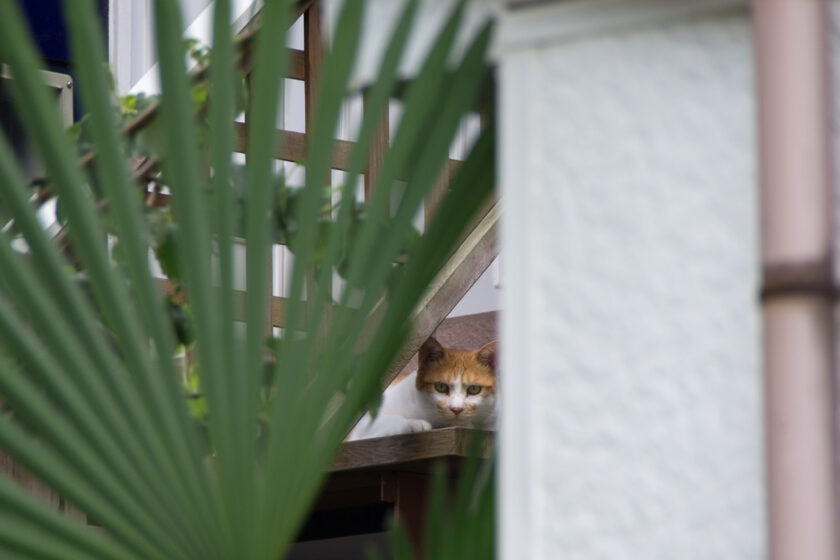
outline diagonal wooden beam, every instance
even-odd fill
[[[428,288],[416,307],[412,315],[413,330],[407,341],[397,355],[382,379],[383,391],[389,385],[419,349],[423,343],[437,328],[498,255],[499,251],[497,240],[499,219],[501,214],[501,204],[494,194],[488,199],[493,201],[475,226],[457,247]],[[384,311],[385,302],[381,301],[371,312],[368,333],[362,334],[359,346],[364,347],[369,339],[370,333],[379,322]],[[351,425],[355,425],[361,417],[361,413]]]
[[[497,239],[499,218],[501,213],[500,203],[498,199],[454,252],[430,286],[414,311],[412,319],[414,326],[412,333],[383,378],[383,387],[387,387],[419,349],[423,343],[449,314],[499,254]]]

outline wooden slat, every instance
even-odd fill
[[[40,499],[51,509],[59,509],[60,498],[56,492],[29,473],[23,466],[14,461],[13,457],[0,450],[0,475],[8,478],[14,481],[30,494]]]
[[[372,199],[374,186],[378,177],[378,172],[381,168],[384,162],[386,154],[389,148],[389,131],[390,127],[388,106],[382,112],[380,120],[372,141],[368,159],[364,182],[364,201],[369,203]],[[367,113],[368,97],[366,93],[363,102],[363,111]]]
[[[293,162],[302,161],[305,157],[306,135],[302,133],[278,130],[275,137],[276,145],[275,158]],[[333,157],[331,168],[345,171],[349,170],[349,159],[354,143],[342,140],[335,140]],[[134,174],[135,181],[145,184],[148,176],[155,172],[158,161],[147,159],[137,169]],[[247,128],[244,123],[236,122],[234,126],[236,134],[236,140],[234,151],[244,153],[247,134]],[[148,195],[146,199],[147,205],[155,208],[164,207],[170,203],[170,194],[155,192]],[[453,177],[458,171],[463,162],[456,160],[448,160],[448,177]],[[366,180],[366,201],[369,199]],[[105,210],[108,204],[104,204],[101,210]]]
[[[270,314],[272,326],[279,327],[291,327],[286,321],[287,311],[290,301],[288,298],[272,296],[270,299]],[[234,320],[239,321],[245,321],[246,291],[234,290],[233,294],[234,304]],[[175,284],[169,280],[164,278],[159,278],[155,280],[160,293],[171,296],[175,294]],[[334,315],[336,306],[332,306],[324,309],[325,317],[321,320],[324,324],[329,325]],[[303,316],[293,328],[303,330],[306,328],[306,321]],[[175,299],[176,303],[184,304],[184,295],[182,291]]]
[[[286,72],[286,77],[290,79],[301,80],[305,80],[305,68],[304,53],[302,50],[287,48],[288,64]],[[253,65],[253,51],[250,44],[247,49],[243,49],[238,65],[241,71],[247,75],[251,72]]]
[[[324,38],[322,34],[322,23],[320,3],[316,2],[304,14],[304,68],[305,130],[308,139],[313,134],[315,109],[320,85],[322,69],[325,57],[324,48]],[[308,267],[305,277],[305,296],[307,300],[314,301],[316,297],[317,283],[312,269]],[[324,177],[319,178],[323,185],[327,186],[331,185],[331,172],[328,168]],[[311,314],[316,312],[314,305],[308,307],[307,316],[312,320]],[[330,295],[332,288],[332,281],[325,288]]]
[[[269,315],[272,326],[281,327],[286,328],[292,326],[287,323],[289,300],[290,299],[286,298],[271,296],[270,311]],[[234,295],[239,302],[235,307],[238,308],[245,303],[245,292],[238,292]],[[295,328],[300,329],[304,329],[306,325],[305,317],[301,317]],[[240,308],[244,310],[244,305]]]
[[[63,499],[52,489],[34,477],[20,465],[15,462],[12,457],[4,452],[0,451],[0,475],[13,480],[28,492],[44,501],[50,508],[60,511],[70,518],[83,523],[86,521],[86,514]]]
[[[275,136],[275,159],[295,162],[305,160],[306,154],[307,134],[284,130],[277,130]],[[350,167],[350,155],[355,143],[350,141],[334,139],[331,168],[344,171],[348,171]],[[234,127],[236,135],[234,147],[235,152],[244,153],[247,134],[247,128],[245,123],[235,122]],[[449,176],[453,178],[464,162],[451,159],[447,163]],[[406,180],[405,176],[401,174],[397,177],[401,180]]]
[[[263,321],[263,329],[266,337],[271,338],[274,334],[273,327],[278,323],[285,319],[286,313],[276,313],[275,310],[273,290],[274,262],[274,253],[272,245],[269,244],[265,255],[268,265],[265,270],[266,279],[265,292],[265,297],[270,303],[268,311],[264,314]],[[271,350],[266,348],[267,356],[271,355]],[[244,312],[244,305],[241,310]]]
[[[63,513],[70,518],[83,523],[87,522],[87,517],[84,511],[82,511],[63,499],[60,499],[60,508]]]
[[[333,463],[331,472],[399,465],[422,460],[450,457],[467,457],[472,437],[481,437],[483,441],[481,447],[481,457],[490,457],[495,432],[455,427],[450,427],[430,431],[346,442],[342,444]]]
[[[286,72],[286,77],[295,80],[306,80],[306,62],[303,51],[301,51],[294,49],[289,49],[289,66]]]
[[[306,155],[306,134],[297,132],[282,130],[277,130],[275,136],[275,158],[277,159],[295,162],[304,160]],[[334,139],[333,156],[331,164],[332,169],[349,170],[350,153],[353,146],[352,142]],[[234,151],[244,153],[245,148],[246,130],[245,124],[238,122],[234,124],[236,136]]]
[[[305,72],[305,55],[303,51],[292,49],[288,49],[289,57],[287,76],[288,78],[298,80],[305,80],[306,75]]]
[[[12,458],[4,452],[0,451],[0,476],[12,477],[14,473],[14,462]]]
[[[450,165],[444,165],[438,175],[437,179],[424,200],[424,228],[428,229],[437,210],[440,204],[443,200],[449,188],[452,174]]]
[[[305,119],[307,132],[311,132],[312,118],[317,101],[316,97],[320,83],[320,78],[324,57],[324,45],[321,30],[321,17],[320,4],[316,1],[304,14],[304,60],[305,102]]]

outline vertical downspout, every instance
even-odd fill
[[[824,0],[755,0],[753,4],[756,41],[761,198],[763,349],[766,415],[768,508],[770,558],[774,560],[834,560],[838,559],[834,413],[834,333],[833,206],[828,11]]]

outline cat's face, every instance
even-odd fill
[[[496,343],[492,342],[477,350],[469,351],[443,348],[433,337],[424,343],[419,352],[419,364],[416,379],[416,387],[429,407],[433,407],[440,416],[443,424],[462,426],[469,426],[492,418],[496,399]]]

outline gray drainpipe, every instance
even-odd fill
[[[755,0],[753,5],[757,73],[761,200],[763,348],[766,416],[768,512],[770,558],[777,560],[838,560],[834,372],[835,356],[833,242],[833,214],[834,210],[831,131],[832,125],[827,6],[823,0]]]

